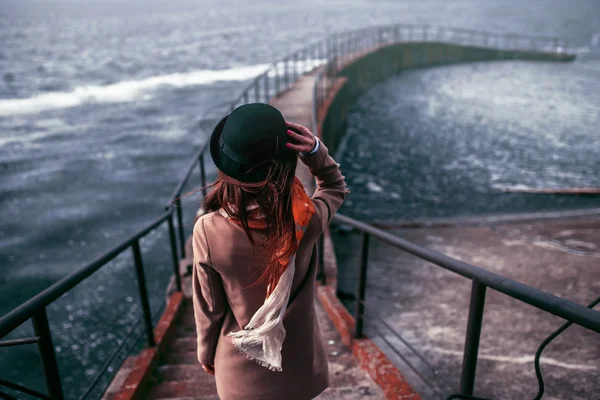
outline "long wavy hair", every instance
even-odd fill
[[[266,281],[270,284],[267,296],[273,291],[286,266],[278,261],[284,257],[289,257],[297,250],[298,244],[294,234],[295,226],[292,209],[293,189],[297,159],[295,155],[281,160],[272,160],[268,161],[266,177],[263,181],[256,183],[245,183],[232,178],[219,171],[217,180],[211,185],[212,189],[205,199],[204,208],[207,212],[218,211],[221,207],[233,219],[239,221],[247,237],[255,248],[263,249],[266,255],[267,263],[260,276],[250,287]],[[257,230],[250,227],[250,221],[256,218],[267,224],[264,229]]]

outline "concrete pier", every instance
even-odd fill
[[[368,276],[366,314],[367,333],[394,362],[423,399],[440,399],[457,390],[462,360],[471,285],[469,280],[382,243],[372,239]],[[390,229],[392,233],[412,242],[583,305],[600,296],[599,266],[600,262],[600,216],[581,218],[562,218],[476,224],[472,218],[469,225]],[[478,396],[496,399],[529,399],[534,397],[538,389],[533,362],[535,352],[544,339],[566,321],[499,293],[489,290],[486,299],[475,391]],[[589,400],[600,394],[600,335],[578,326],[572,326],[544,350],[541,361],[546,387],[545,399]],[[359,262],[360,234],[333,229],[338,267],[338,286],[346,306],[353,310]]]

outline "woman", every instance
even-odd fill
[[[198,359],[205,371],[215,375],[218,394],[221,400],[300,400],[313,399],[329,386],[327,359],[316,316],[314,302],[317,265],[316,242],[342,203],[347,192],[344,177],[325,146],[305,127],[285,121],[278,109],[266,104],[254,103],[238,107],[216,125],[211,137],[210,152],[220,174],[205,202],[206,213],[195,222],[193,237],[193,301],[198,340]],[[299,158],[317,179],[317,188],[312,198],[308,197],[294,173]]]

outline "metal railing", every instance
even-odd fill
[[[544,341],[537,350],[534,362],[539,389],[535,400],[540,400],[544,392],[544,383],[539,364],[541,353],[547,344],[572,324],[576,324],[600,334],[600,312],[591,309],[600,302],[600,298],[585,306],[566,300],[518,282],[414,244],[369,225],[338,214],[332,221],[351,226],[362,233],[355,311],[355,338],[364,338],[365,304],[370,238],[375,238],[447,270],[454,272],[472,281],[471,295],[459,389],[459,394],[451,394],[447,399],[477,399],[473,395],[486,291],[490,288],[564,319],[568,321]],[[463,29],[436,27],[421,25],[392,25],[370,30],[362,30],[332,36],[327,40],[331,43],[331,56],[317,74],[313,88],[312,130],[317,133],[325,115],[321,114],[325,102],[331,99],[338,72],[364,54],[395,43],[418,42],[436,42],[505,50],[553,53],[565,53],[569,51],[566,41],[554,38],[496,34]],[[323,263],[325,248],[321,237],[319,262]],[[321,280],[325,284],[325,273]],[[320,270],[325,270],[322,264]]]
[[[1,342],[1,347],[37,343],[39,353],[48,396],[29,390],[29,394],[42,398],[49,397],[57,399],[63,399],[63,390],[61,380],[46,309],[49,305],[125,251],[131,249],[134,262],[141,306],[146,330],[148,345],[154,347],[155,341],[143,264],[139,241],[154,229],[167,221],[171,240],[171,249],[174,272],[178,278],[178,265],[177,250],[175,246],[175,233],[173,219],[174,208],[170,207],[167,211],[119,245],[103,254],[83,268],[62,279],[7,314],[0,319],[0,338],[4,337],[31,318],[36,337],[18,340]],[[13,384],[11,388],[27,393],[26,388]],[[11,387],[6,381],[0,381],[3,386]],[[177,279],[177,289],[181,291],[181,284]]]
[[[557,54],[570,54],[571,50],[567,41],[556,37],[534,36],[529,35],[494,33],[460,28],[426,25],[404,24],[373,27],[333,34],[324,40],[328,55],[327,62],[318,75],[315,87],[314,105],[318,110],[327,98],[336,80],[338,71],[366,53],[394,44],[422,42],[447,44],[506,51]]]
[[[314,108],[319,107],[330,92],[337,70],[352,60],[378,47],[400,42],[435,41],[475,46],[549,52],[565,52],[566,43],[556,38],[532,37],[527,36],[494,34],[454,28],[445,28],[422,25],[393,25],[368,28],[336,34],[300,48],[270,65],[268,69],[251,81],[238,97],[227,103],[223,114],[242,104],[253,102],[269,102],[271,98],[285,91],[301,76],[317,67],[325,65],[319,72],[314,91]],[[97,258],[81,269],[62,279],[0,318],[0,340],[29,320],[33,323],[35,337],[1,341],[0,348],[37,343],[47,394],[1,379],[0,385],[31,396],[43,399],[64,399],[64,393],[46,309],[52,303],[106,265],[126,250],[131,249],[135,268],[143,320],[148,346],[155,346],[155,340],[141,250],[139,242],[154,229],[166,222],[168,226],[174,277],[177,291],[181,291],[181,283],[179,275],[179,258],[185,258],[185,232],[181,195],[195,168],[199,168],[202,194],[206,197],[206,170],[205,155],[208,143],[205,143],[195,154],[184,175],[178,183],[162,214],[129,238]],[[317,132],[317,113],[313,118],[313,128]],[[321,278],[325,280],[321,251]],[[0,391],[0,398],[12,398],[8,394]],[[94,381],[109,367],[107,362]],[[588,316],[593,324],[597,323],[596,318]],[[86,398],[90,392],[89,388],[81,398]],[[124,345],[124,340],[112,356]],[[323,238],[319,244],[323,251]],[[583,311],[577,309],[574,316]],[[178,221],[175,228],[174,217]]]
[[[139,292],[139,297],[148,346],[155,346],[154,333],[141,251],[139,241],[166,221],[168,226],[176,290],[181,291],[181,284],[179,272],[179,259],[186,257],[185,240],[186,236],[181,195],[195,168],[199,168],[201,190],[204,198],[206,194],[206,164],[205,159],[208,143],[205,143],[195,154],[185,173],[176,186],[162,214],[128,239],[111,249],[81,269],[62,279],[0,318],[0,340],[29,320],[33,323],[35,337],[0,341],[0,348],[31,344],[36,343],[40,355],[43,377],[46,386],[47,394],[1,379],[0,385],[31,396],[43,399],[64,399],[64,393],[50,327],[46,310],[48,306],[128,249],[131,249],[135,268]],[[300,48],[280,60],[273,63],[266,71],[255,78],[234,100],[227,104],[228,111],[242,104],[252,102],[268,102],[273,96],[284,91],[303,74],[313,69],[322,63],[321,59],[328,57],[323,46],[324,40]],[[109,358],[116,354],[126,342],[124,340]],[[8,394],[0,391],[0,398],[12,398]],[[96,378],[105,372],[108,362],[99,372]],[[82,397],[83,399],[90,393],[89,388]],[[174,218],[178,221],[175,227]]]
[[[536,354],[535,365],[540,391],[536,399],[541,399],[544,386],[539,367],[539,359],[541,352],[550,341],[572,324],[581,326],[600,334],[600,312],[591,309],[600,302],[600,298],[590,303],[587,307],[548,293],[459,260],[420,246],[365,223],[338,214],[333,217],[334,222],[348,225],[358,230],[362,236],[358,281],[356,293],[355,325],[354,338],[364,338],[365,305],[370,237],[375,238],[405,252],[412,254],[418,258],[432,263],[444,269],[460,275],[472,281],[470,302],[459,390],[461,395],[452,395],[451,398],[471,398],[474,391],[475,377],[486,293],[488,287],[510,297],[562,318],[569,321],[542,343]]]

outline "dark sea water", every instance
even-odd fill
[[[600,4],[596,0],[502,1],[273,1],[111,0],[3,0],[0,9],[0,315],[89,262],[143,226],[151,218],[158,215],[197,147],[206,139],[193,128],[206,110],[230,99],[271,62],[303,44],[323,37],[328,33],[387,23],[424,23],[501,32],[562,36],[584,54],[600,46]],[[590,57],[568,64],[506,62],[455,66],[404,73],[366,94],[354,109],[347,146],[341,160],[353,192],[345,210],[368,219],[523,210],[532,208],[526,200],[493,204],[494,190],[505,186],[598,185],[599,59]],[[106,359],[140,315],[130,251],[125,253],[48,309],[63,381],[69,398],[78,398],[88,386]],[[160,228],[141,242],[155,316],[159,313],[170,268],[166,229]],[[42,389],[37,351],[32,345],[0,350],[0,377]],[[549,208],[591,206],[590,202],[557,203]],[[27,323],[10,338],[29,336],[32,328]],[[366,201],[379,205],[372,214],[361,211]],[[458,181],[466,191],[461,199],[455,197]],[[392,162],[394,174],[380,174],[382,164],[387,172]],[[187,216],[194,207],[192,196]]]
[[[405,71],[371,88],[354,106],[349,119],[347,135],[339,157],[354,195],[344,205],[342,211],[363,220],[392,222],[406,219],[528,212],[600,207],[600,196],[536,195],[504,192],[511,189],[600,188],[600,58],[578,60],[572,63],[510,61],[484,62]]]

